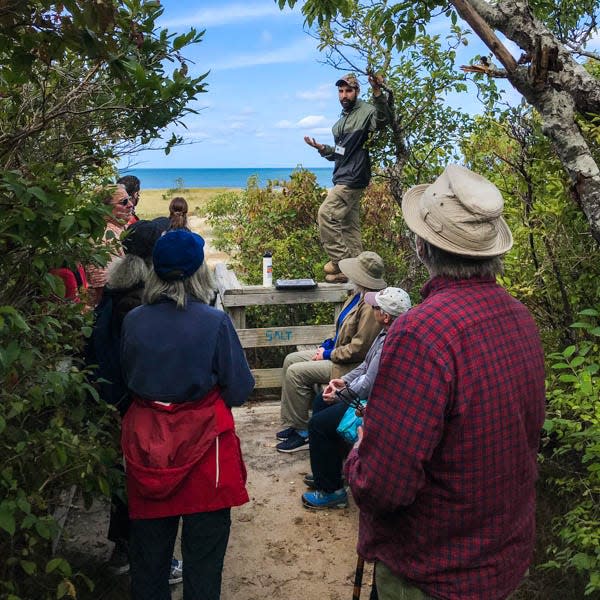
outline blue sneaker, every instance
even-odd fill
[[[292,427],[288,427],[288,428],[282,430],[276,433],[276,439],[283,441],[287,440],[296,430]]]
[[[329,493],[319,490],[312,492],[307,492],[303,493],[302,497],[303,507],[310,509],[319,510],[341,508],[346,508],[348,505],[348,498],[346,489],[342,488],[333,492]]]
[[[176,559],[174,556],[172,559],[170,572],[169,577],[169,584],[172,585],[180,583],[183,579],[183,561]]]
[[[309,450],[309,442],[308,437],[304,437],[299,434],[295,431],[285,440],[276,445],[276,449],[280,452],[287,453],[291,453],[296,452],[302,450]]]

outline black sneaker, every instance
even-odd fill
[[[312,473],[308,473],[304,475],[303,480],[304,484],[310,489],[315,489],[315,483],[314,476]]]
[[[309,442],[308,437],[304,437],[294,431],[287,440],[283,441],[276,445],[276,449],[280,452],[287,453],[291,453],[296,452],[302,450],[309,450]]]
[[[287,428],[282,430],[276,433],[276,439],[283,441],[287,440],[292,434],[296,432],[296,431],[293,427],[289,427]]]
[[[125,542],[120,540],[116,542],[108,563],[108,568],[111,573],[115,575],[123,575],[128,573],[130,569],[128,550],[128,544]]]

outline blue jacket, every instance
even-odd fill
[[[130,391],[143,399],[174,403],[186,402],[202,398],[218,384],[222,396],[228,406],[238,406],[244,403],[253,389],[254,381],[238,337],[228,315],[201,302],[189,298],[185,310],[178,310],[174,302],[166,300],[150,305],[143,305],[131,311],[124,319],[121,340],[121,358],[124,379]]]

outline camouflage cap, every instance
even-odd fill
[[[355,89],[360,90],[360,85],[356,76],[354,73],[348,73],[341,78],[336,81],[335,85],[339,87],[339,86],[346,85]]]

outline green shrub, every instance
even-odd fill
[[[548,382],[548,413],[544,428],[549,437],[548,460],[553,463],[553,474],[548,481],[554,486],[556,494],[569,500],[570,509],[554,521],[554,527],[558,541],[548,549],[552,559],[545,563],[544,567],[575,571],[587,578],[586,595],[600,592],[600,360],[600,311],[588,309],[578,313],[584,318],[571,326],[581,332],[581,340],[567,347],[562,352],[550,353],[549,358],[552,362]]]
[[[0,391],[0,551],[0,596],[12,599],[23,598],[38,599],[68,595],[81,580],[92,588],[92,582],[82,573],[74,573],[69,563],[60,555],[52,556],[51,545],[58,527],[52,513],[61,505],[61,493],[76,485],[89,505],[94,496],[108,496],[110,488],[120,486],[120,474],[113,468],[117,460],[114,411],[101,402],[75,357],[81,352],[81,330],[89,330],[88,319],[77,305],[49,301],[31,304],[27,322],[21,313],[11,306],[0,306],[0,375],[4,383]]]

